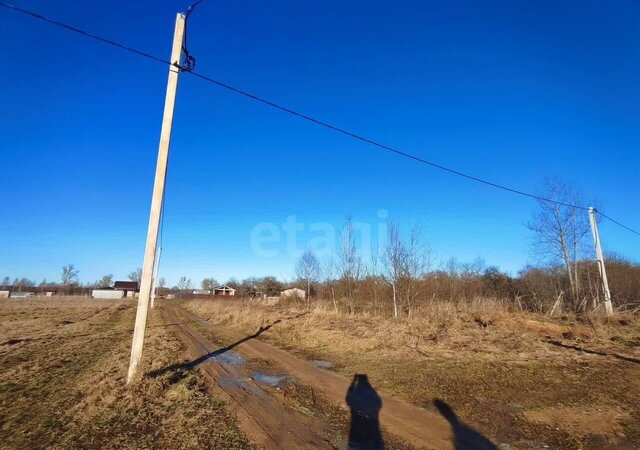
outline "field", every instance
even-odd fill
[[[223,402],[207,394],[204,385],[193,371],[180,380],[170,380],[166,377],[145,378],[133,388],[127,388],[125,384],[135,310],[134,303],[65,299],[2,301],[0,307],[0,447],[8,449],[61,448],[83,449],[162,448],[248,448],[247,441],[238,428],[235,419]],[[184,349],[164,322],[159,312],[154,310],[150,316],[147,335],[144,370],[149,371],[182,361]]]
[[[304,315],[304,310],[235,302],[213,302],[191,301],[185,306],[205,318],[248,333],[265,324],[282,320],[260,337],[305,359],[330,361],[335,371],[349,378],[355,373],[366,373],[375,389],[434,412],[434,399],[442,399],[473,429],[505,448],[556,448],[560,449],[601,448],[640,448],[640,328],[635,318],[624,316],[606,324],[602,319],[578,319],[568,316],[551,319],[544,316],[502,311],[491,303],[464,306],[458,309],[449,304],[435,305],[418,318],[398,322],[372,317],[336,315],[330,308],[316,308]]]
[[[125,383],[135,309],[133,302],[94,301],[66,298],[0,301],[0,447],[5,448],[343,448],[368,438],[362,448],[407,449],[420,448],[451,449],[525,449],[640,448],[640,325],[634,316],[620,316],[608,322],[598,318],[548,317],[504,311],[486,302],[460,307],[438,303],[414,318],[397,321],[375,317],[339,315],[318,305],[307,312],[301,305],[266,304],[247,300],[164,302],[151,312],[146,336],[142,378],[130,388]]]

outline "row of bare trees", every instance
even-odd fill
[[[372,250],[371,260],[365,262],[357,246],[352,223],[348,219],[341,235],[338,251],[322,264],[309,249],[297,261],[295,273],[300,285],[307,293],[307,305],[311,298],[330,300],[334,309],[352,313],[366,308],[377,314],[385,311],[394,317],[409,316],[418,308],[433,301],[461,302],[480,297],[496,298],[510,303],[519,308],[541,312],[561,309],[580,312],[598,309],[602,299],[602,286],[597,266],[591,256],[593,252],[588,215],[583,198],[578,190],[556,179],[549,179],[539,196],[553,201],[540,201],[527,226],[531,232],[532,252],[537,264],[525,268],[516,276],[510,276],[493,267],[487,267],[481,259],[463,265],[452,259],[435,267],[429,248],[422,238],[422,229],[415,225],[403,236],[399,223],[388,223],[388,233],[383,248]],[[609,255],[607,265],[614,302],[619,307],[638,307],[640,303],[640,266],[617,256]]]

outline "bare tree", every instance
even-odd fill
[[[336,283],[336,265],[333,254],[331,254],[326,262],[324,266],[324,275],[326,282],[329,286],[335,311],[338,314],[338,308],[335,291]]]
[[[350,312],[353,312],[353,298],[357,283],[360,279],[362,274],[362,261],[356,245],[352,219],[348,218],[346,224],[341,233],[341,243],[340,247],[338,268],[340,273],[340,277],[346,288],[346,295],[348,302]]]
[[[370,263],[368,271],[371,278],[372,284],[372,288],[374,311],[374,315],[377,315],[378,311],[378,288],[380,281],[380,258],[378,246],[376,245],[372,250],[371,254]]]
[[[213,290],[216,286],[220,285],[219,284],[215,278],[211,277],[207,278],[204,278],[201,283],[201,285],[202,289],[207,290]]]
[[[128,276],[129,280],[138,282],[138,284],[141,280],[142,274],[142,268],[137,268],[136,270],[131,272]]]
[[[394,318],[398,318],[398,286],[404,274],[404,265],[407,259],[405,247],[400,237],[399,226],[397,223],[390,223],[388,226],[388,233],[384,258],[384,270],[383,277],[387,283],[391,284],[392,290],[392,298],[393,302]]]
[[[188,279],[184,276],[179,279],[177,284],[176,287],[179,291],[189,290],[192,286],[192,284],[191,279]]]
[[[157,280],[156,295],[165,295],[166,293],[165,289],[164,289],[166,285],[166,281],[164,277],[162,277]]]
[[[569,281],[574,306],[578,305],[581,287],[578,272],[578,262],[590,227],[587,213],[580,208],[570,205],[583,205],[583,199],[580,192],[563,181],[556,179],[547,179],[541,196],[563,204],[539,201],[539,207],[526,226],[533,232],[533,244],[532,248],[535,255],[553,264],[561,263],[564,267]]]
[[[404,252],[405,259],[402,264],[403,276],[403,280],[405,284],[405,299],[408,314],[410,317],[414,303],[419,294],[420,285],[419,280],[431,266],[430,251],[422,239],[422,227],[419,225],[414,225],[411,230],[408,241],[404,246]]]
[[[101,287],[111,287],[113,284],[113,274],[106,274],[99,280],[97,284]]]
[[[307,309],[310,305],[310,299],[311,285],[318,280],[320,273],[320,265],[317,258],[311,249],[307,249],[300,257],[297,262],[295,270],[296,276],[306,284],[306,299]]]
[[[61,280],[63,286],[65,286],[73,283],[77,283],[78,281],[79,270],[77,270],[73,264],[69,264],[62,267],[62,271]]]

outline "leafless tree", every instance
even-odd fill
[[[526,226],[533,232],[533,242],[532,249],[534,254],[552,264],[561,263],[565,269],[569,282],[574,306],[578,305],[581,288],[578,273],[578,261],[585,244],[585,239],[590,227],[587,212],[577,207],[570,205],[583,205],[583,198],[580,192],[568,184],[558,179],[547,179],[541,196],[563,204],[558,204],[545,201],[539,201],[539,207]]]
[[[350,312],[353,312],[353,299],[356,286],[362,275],[362,261],[356,245],[352,219],[348,218],[347,222],[341,233],[341,238],[338,267],[340,273],[340,277],[346,288],[346,295],[348,302]]]
[[[184,276],[179,279],[177,284],[176,287],[179,291],[189,290],[192,286],[192,284],[191,279],[188,279]]]
[[[404,269],[404,265],[406,258],[406,251],[400,236],[399,227],[398,223],[389,223],[387,228],[388,232],[387,240],[385,248],[383,279],[392,286],[392,298],[393,302],[394,318],[398,318],[398,285],[403,277]]]
[[[419,281],[430,266],[430,254],[426,246],[422,243],[420,226],[414,226],[411,230],[407,243],[402,240],[398,223],[389,223],[388,228],[388,233],[383,262],[383,279],[392,287],[392,294],[394,317],[399,318],[399,303],[403,296],[407,312],[410,316],[416,298],[419,294]]]
[[[202,289],[207,290],[211,290],[215,288],[219,284],[215,278],[211,277],[202,280],[201,285]]]
[[[77,270],[73,264],[69,264],[62,267],[62,271],[61,280],[63,286],[69,285],[73,283],[77,283],[78,281],[79,270]]]
[[[142,268],[137,268],[136,270],[131,272],[128,276],[129,280],[139,282],[141,281],[142,273]]]
[[[113,274],[106,274],[99,280],[97,284],[101,287],[111,287],[113,284]]]
[[[374,314],[377,315],[378,311],[378,287],[380,279],[380,259],[379,250],[377,244],[372,250],[371,254],[370,263],[368,271],[371,278],[372,284],[372,289],[374,310]]]
[[[301,256],[296,263],[295,273],[298,278],[306,284],[306,297],[307,309],[310,305],[310,297],[311,285],[318,280],[320,273],[320,266],[317,258],[311,249],[307,249]]]
[[[336,283],[336,264],[332,253],[327,260],[324,266],[324,275],[326,282],[329,286],[335,311],[337,313],[339,312],[336,297],[335,291]]]
[[[411,229],[409,236],[408,241],[404,246],[404,254],[405,260],[402,264],[405,296],[405,300],[408,314],[411,315],[415,301],[419,294],[420,286],[419,279],[431,268],[431,255],[429,249],[422,239],[422,227],[419,225],[414,225]]]

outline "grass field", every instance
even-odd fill
[[[327,360],[333,363],[334,369],[346,376],[365,372],[376,389],[432,410],[435,398],[444,399],[464,420],[496,443],[510,443],[511,448],[557,448],[561,449],[604,448],[640,448],[640,343],[640,327],[635,317],[620,317],[608,323],[596,318],[579,319],[568,316],[551,319],[543,316],[505,311],[481,304],[457,308],[448,304],[435,306],[418,318],[400,321],[370,317],[337,315],[328,308],[316,308],[305,314],[304,308],[231,301],[190,301],[185,306],[202,317],[250,333],[267,324],[282,320],[259,337],[309,360]]]
[[[44,300],[5,300],[0,303],[0,446],[7,449],[64,448],[120,449],[125,448],[248,448],[248,443],[224,403],[208,395],[196,372],[191,371],[178,378],[158,377],[145,377],[131,389],[125,383],[135,310],[133,302],[122,302],[66,299]],[[183,361],[183,348],[157,312],[153,310],[149,321],[143,370],[147,372]]]
[[[640,449],[640,323],[634,316],[620,316],[609,322],[597,318],[549,317],[506,311],[484,303],[459,307],[438,304],[411,319],[396,320],[376,317],[338,315],[320,306],[307,311],[300,305],[266,304],[247,300],[193,301],[180,304],[198,315],[187,324],[221,347],[236,338],[221,339],[201,318],[244,336],[255,336],[304,359],[331,361],[332,370],[349,379],[356,373],[367,374],[375,390],[433,412],[435,398],[446,402],[465,423],[504,449]],[[200,370],[192,370],[184,365],[190,360],[176,324],[166,319],[166,302],[150,312],[141,380],[132,387],[125,384],[135,308],[134,302],[66,299],[0,300],[0,447],[10,449],[43,448],[205,448],[238,449],[252,448],[234,413],[234,406],[224,402]],[[294,385],[273,393],[277,409],[286,402],[313,419],[323,421],[343,435],[349,427],[347,415],[334,404],[323,405],[312,386]],[[257,328],[270,325],[257,336]],[[402,448],[389,440],[389,448]]]

